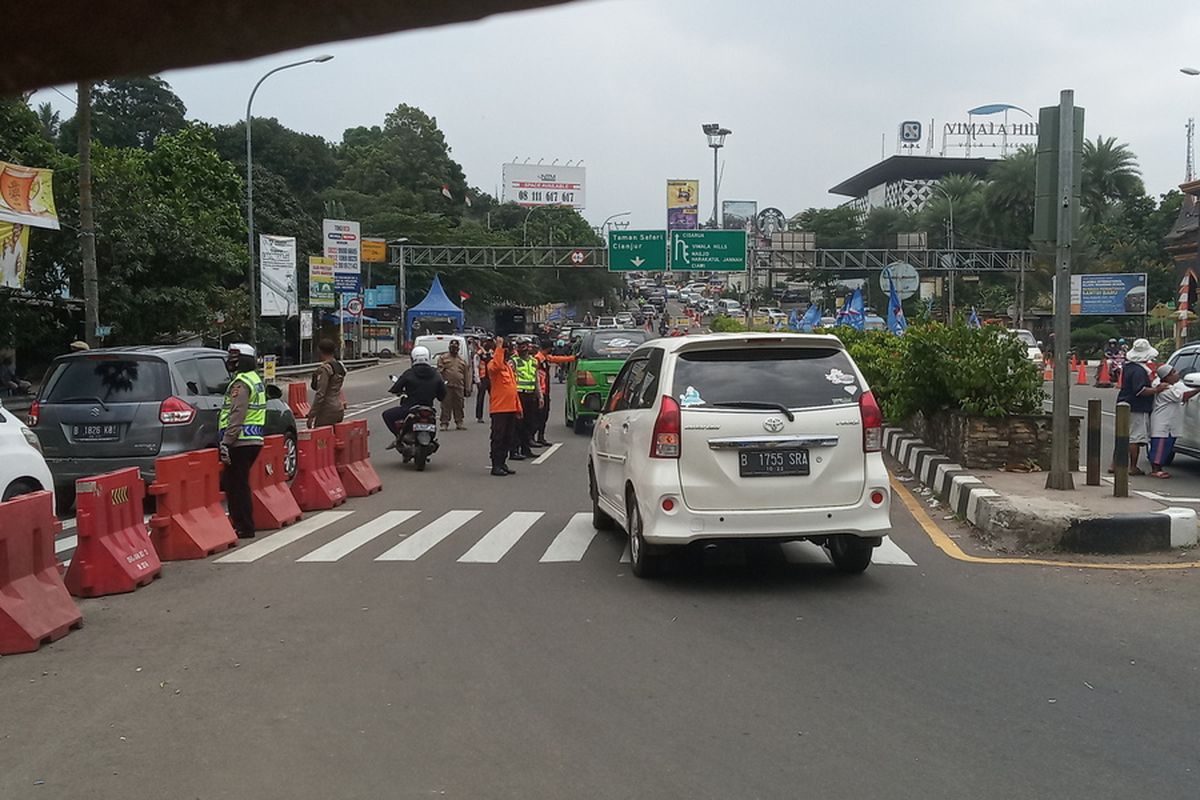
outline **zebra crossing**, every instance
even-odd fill
[[[567,514],[539,511],[486,512],[472,508],[437,511],[398,509],[379,512],[336,510],[316,513],[282,530],[266,533],[213,559],[217,565],[240,565],[281,561],[302,564],[329,564],[357,560],[385,563],[440,559],[466,565],[509,563],[519,559],[512,551],[527,540],[524,559],[532,552],[539,553],[537,564],[565,564],[613,557],[622,534],[603,534],[592,526],[590,512]],[[779,545],[784,559],[791,564],[830,564],[828,556],[823,547],[807,542],[790,542]],[[898,545],[887,537],[875,551],[872,563],[885,566],[915,566],[914,560]],[[78,541],[70,525],[56,541],[56,555],[68,564]],[[629,563],[629,546],[625,542],[623,551],[614,559],[617,565]],[[595,544],[608,537],[608,546]]]

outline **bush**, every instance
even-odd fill
[[[747,329],[742,321],[723,315],[715,318],[710,325],[710,329],[714,332],[743,332]]]

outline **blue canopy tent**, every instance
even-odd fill
[[[453,322],[456,331],[461,332],[464,326],[464,311],[452,302],[446,294],[440,280],[440,276],[436,276],[425,298],[419,303],[407,311],[405,322],[406,326],[406,341],[410,341],[413,337],[413,331],[414,323],[420,319],[428,319],[449,320]]]

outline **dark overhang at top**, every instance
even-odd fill
[[[963,158],[905,155],[894,155],[874,165],[831,188],[830,193],[853,197],[863,197],[872,187],[900,180],[935,180],[955,174],[985,177],[993,164],[997,163],[998,159],[984,158]]]

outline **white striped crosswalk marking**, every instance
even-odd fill
[[[420,513],[412,510],[391,510],[368,522],[342,535],[299,559],[300,562],[335,562],[378,537]]]
[[[72,549],[77,546],[77,535],[70,535],[57,540],[55,543],[55,551],[56,555]]]
[[[451,534],[482,512],[477,510],[454,510],[448,512],[411,535],[375,559],[377,561],[415,561]]]
[[[589,512],[576,513],[555,538],[542,556],[539,562],[548,563],[572,562],[582,560],[587,550],[597,533],[592,524]]]
[[[220,558],[216,559],[214,563],[251,563],[276,551],[310,534],[342,519],[353,513],[349,511],[328,511],[299,522],[267,537],[244,546],[240,546]]]
[[[458,560],[464,563],[497,563],[516,543],[544,514],[543,512],[512,512],[486,534]]]

